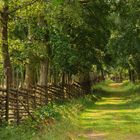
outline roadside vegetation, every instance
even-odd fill
[[[19,126],[15,125],[10,125],[6,126],[6,125],[0,128],[0,139],[9,140],[63,140],[61,139],[66,140],[71,139],[77,135],[75,132],[79,132],[80,128],[78,124],[78,118],[80,114],[86,107],[92,105],[90,104],[94,103],[94,98],[89,95],[79,99],[74,99],[61,104],[60,103],[52,104],[45,106],[34,113],[34,115],[35,121],[34,121],[30,118],[26,120],[21,124]]]
[[[131,140],[137,140],[140,135],[139,129],[140,131],[140,84],[135,84],[125,81],[122,83],[113,83],[110,81],[106,81],[108,82],[103,82],[94,86],[94,94],[98,97],[96,98],[92,95],[88,95],[82,98],[78,99],[74,99],[70,101],[63,103],[50,104],[38,110],[34,114],[36,121],[34,121],[29,118],[22,124],[18,126],[5,126],[1,127],[0,132],[0,139],[9,140],[63,140],[87,140],[91,138],[103,138],[106,140],[122,140],[127,140],[128,138]]]

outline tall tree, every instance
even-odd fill
[[[1,47],[2,51],[3,61],[4,68],[6,80],[7,82],[7,86],[11,86],[13,81],[12,80],[12,68],[10,60],[9,50],[8,43],[8,28],[9,18],[11,18],[11,15],[18,10],[19,10],[35,3],[36,1],[37,3],[37,0],[27,1],[28,2],[24,1],[22,3],[19,1],[14,2],[13,0],[2,0],[1,3],[2,7],[1,5],[0,13],[1,27],[2,46]]]

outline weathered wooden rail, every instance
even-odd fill
[[[86,90],[79,84],[78,83],[74,83],[74,84],[62,86],[63,85],[50,85],[47,87],[44,86],[44,87],[38,85],[35,87],[30,88],[32,89],[28,89],[18,88],[20,89],[15,88],[11,88],[7,90],[3,88],[0,88],[0,123],[7,122],[15,122],[18,124],[24,119],[30,116],[33,120],[33,114],[34,110],[40,107],[48,104],[49,102],[62,101],[66,99],[77,98],[86,94],[87,94]]]

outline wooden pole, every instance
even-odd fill
[[[17,124],[21,123],[20,122],[20,118],[19,109],[19,94],[17,89],[17,96],[16,94],[17,100],[16,102],[17,106],[16,105],[17,112],[16,110],[17,116]]]
[[[6,112],[5,117],[6,121],[8,124],[9,118],[9,76],[7,74],[6,81],[6,110],[5,114]],[[7,70],[8,72],[8,68],[7,66]],[[6,73],[7,73],[7,72],[6,71]]]

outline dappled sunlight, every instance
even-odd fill
[[[90,139],[95,140],[100,140],[105,139],[103,138],[109,134],[107,133],[100,133],[93,131],[89,131],[84,134],[78,136],[80,137],[84,137],[85,139],[89,139],[92,140]],[[82,140],[83,140],[83,139],[82,138]]]
[[[111,99],[110,97],[108,101],[106,98],[102,98],[102,101],[101,102],[97,102],[96,105],[100,105],[109,104],[122,104],[126,103],[126,101],[118,97],[113,98],[115,97],[112,97]]]
[[[121,85],[122,87],[123,83],[112,83],[108,85],[109,87],[116,88],[120,88]]]
[[[81,115],[80,119],[80,123],[84,130],[89,130],[96,131],[102,134],[103,133],[108,133],[108,135],[105,140],[118,140],[118,137],[115,138],[115,137],[117,133],[120,137],[120,139],[123,138],[122,140],[127,140],[129,134],[131,138],[135,133],[136,138],[137,137],[140,136],[140,102],[129,102],[130,99],[123,96],[117,96],[118,93],[121,94],[121,88],[123,93],[124,90],[121,83],[115,84],[113,83],[108,86],[108,88],[111,88],[112,92],[114,89],[114,93],[111,94],[114,96],[104,97],[99,101],[95,104],[86,109],[84,113]],[[120,90],[119,92],[115,92],[114,88],[118,88]],[[130,95],[126,93],[127,94],[125,95],[129,97]],[[132,140],[132,138],[129,139]]]

